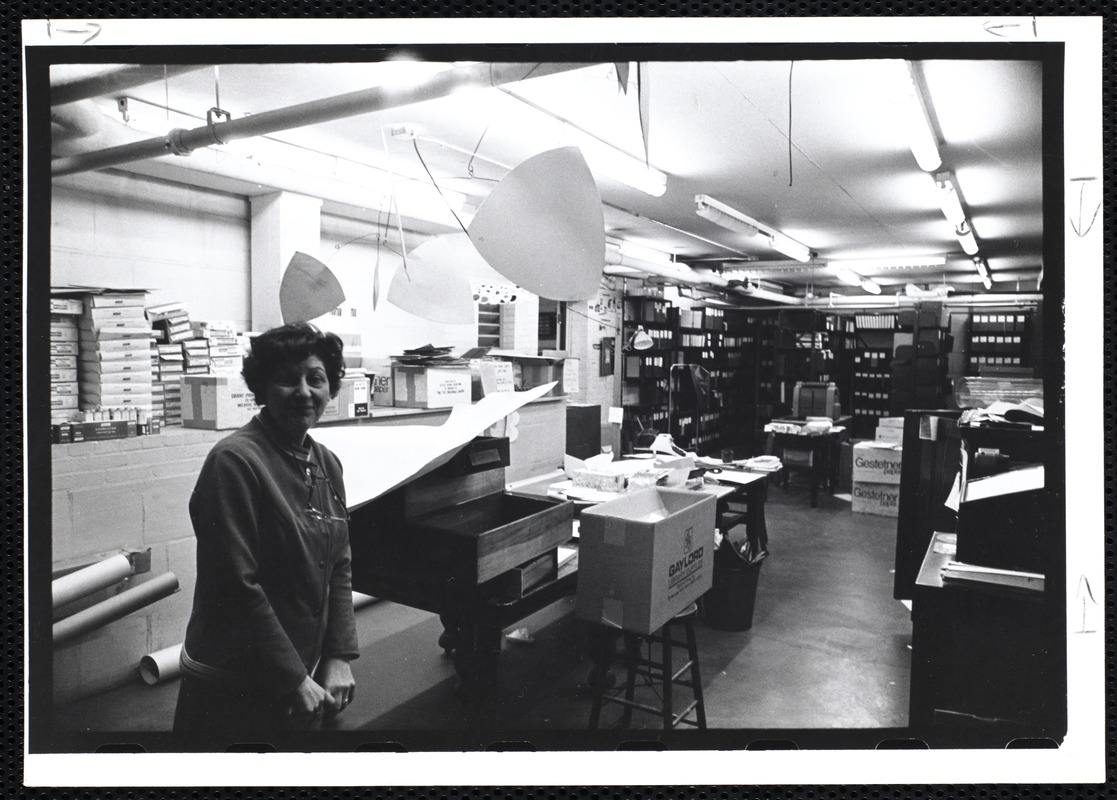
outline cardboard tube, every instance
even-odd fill
[[[87,595],[110,586],[131,575],[133,571],[132,562],[123,554],[118,554],[89,566],[60,577],[52,582],[52,607],[56,609]]]
[[[182,642],[145,655],[141,658],[139,668],[140,675],[146,684],[155,685],[177,677],[181,674],[180,658]]]
[[[177,591],[179,587],[178,580],[174,573],[168,572],[142,584],[57,622],[53,625],[53,644],[57,646],[95,629],[121,618],[134,611],[157,601]]]

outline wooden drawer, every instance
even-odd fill
[[[534,558],[572,538],[573,503],[514,496],[506,493],[488,495],[414,518],[408,524],[404,534],[409,550],[431,561],[457,579],[476,584],[485,582]]]

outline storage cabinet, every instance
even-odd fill
[[[1030,312],[996,313],[975,312],[971,318],[969,328],[969,345],[967,355],[967,374],[972,375],[986,374],[1003,369],[1025,369],[1033,366],[1028,346],[1031,332],[1031,316]]]

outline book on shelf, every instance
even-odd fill
[[[949,561],[941,570],[941,577],[947,581],[960,581],[1007,586],[1043,592],[1045,576],[1040,573],[996,568],[954,561]]]

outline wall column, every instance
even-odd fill
[[[250,323],[252,330],[263,331],[282,323],[279,299],[279,290],[284,271],[294,253],[298,250],[316,258],[320,257],[321,199],[287,192],[276,192],[251,197]]]

